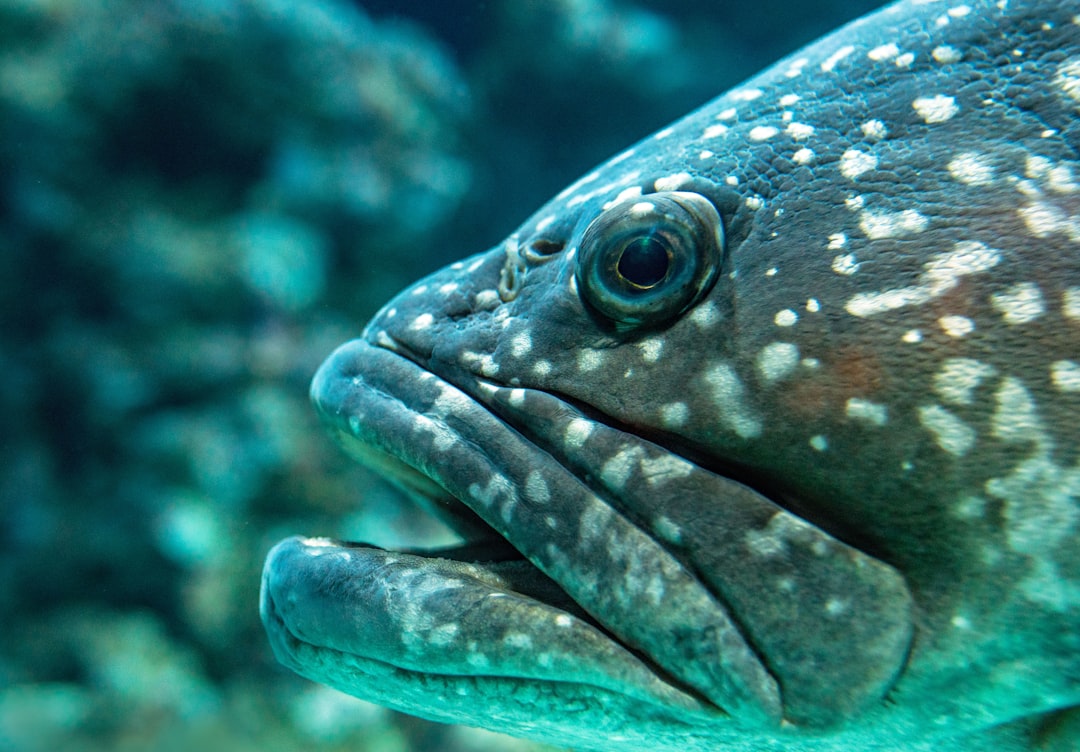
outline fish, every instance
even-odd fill
[[[602,164],[551,199],[495,247],[450,265],[401,292],[320,366],[310,387],[314,408],[345,452],[386,476],[462,536],[459,548],[396,551],[318,536],[288,537],[269,552],[263,572],[260,612],[277,659],[305,677],[407,713],[586,750],[1076,750],[1080,731],[1080,4],[1074,0],[902,0],[837,30]]]

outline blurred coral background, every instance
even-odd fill
[[[539,746],[480,731],[428,724],[309,683],[276,664],[264,637],[257,607],[260,568],[268,547],[289,533],[322,534],[392,546],[443,543],[446,534],[331,445],[307,404],[307,381],[322,359],[399,289],[429,271],[495,244],[552,194],[600,161],[878,2],[638,0],[374,0],[361,6],[326,0],[0,0],[0,622],[0,751],[297,750],[364,752],[534,750]]]

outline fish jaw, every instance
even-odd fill
[[[388,456],[469,508],[537,568],[536,576],[553,581],[530,624],[581,618],[598,631],[588,650],[603,660],[590,684],[577,675],[516,677],[531,682],[587,685],[604,693],[649,700],[675,714],[695,713],[698,724],[792,734],[842,723],[877,705],[903,671],[912,639],[911,600],[901,576],[890,567],[840,543],[746,487],[695,466],[647,440],[592,420],[546,392],[506,388],[478,378],[465,391],[400,354],[361,338],[342,346],[326,361],[312,383],[314,405],[340,444],[354,456],[386,468]],[[313,656],[355,654],[370,629],[408,641],[416,626],[391,615],[379,579],[393,574],[373,561],[392,554],[351,544],[294,541],[268,559],[264,581],[264,620],[284,661],[305,675],[341,688],[346,683],[329,666],[342,663]],[[497,634],[442,622],[421,601],[412,601],[410,615],[442,623],[453,666],[466,676],[516,674],[518,662],[477,673],[462,645],[486,645],[513,630],[525,611],[498,597],[484,623],[502,626]],[[667,487],[652,476],[618,488],[610,473],[590,473],[591,453],[631,455],[638,472],[666,475]],[[373,647],[364,660],[380,660],[402,670],[443,676],[448,667],[416,657],[407,665],[393,652]],[[412,553],[408,570],[429,583],[448,581],[444,559]],[[362,670],[346,691],[398,707],[395,692],[369,687]],[[469,718],[429,696],[425,707],[443,706],[451,720],[485,725],[486,716]],[[472,613],[478,588],[444,587],[466,598],[454,612]],[[537,653],[563,656],[561,643],[543,644],[547,630],[530,643]],[[814,651],[800,638],[808,624],[821,631]],[[706,497],[718,510],[715,516],[686,501]],[[593,665],[572,652],[560,665]],[[560,441],[589,425],[581,443]],[[847,599],[843,608],[827,596],[834,591]],[[479,556],[469,566],[488,567]]]

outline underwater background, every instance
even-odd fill
[[[347,750],[358,752],[536,750],[542,747],[490,733],[426,723],[309,683],[275,663],[258,618],[258,587],[263,557],[274,542],[290,534],[328,535],[389,546],[445,544],[445,533],[334,447],[307,404],[307,384],[317,365],[401,287],[446,263],[492,246],[553,194],[592,166],[807,42],[877,5],[874,0],[731,0],[374,0],[359,4],[319,0],[0,0],[0,625],[0,751]]]

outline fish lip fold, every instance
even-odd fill
[[[405,353],[395,350],[387,333],[369,327],[364,336],[338,347],[314,376],[311,393],[316,408],[342,445],[371,444],[429,477],[475,512],[558,584],[624,646],[642,654],[691,693],[705,698],[716,708],[751,725],[774,727],[783,719],[783,707],[778,684],[728,612],[709,589],[667,549],[590,489],[587,484],[477,399]],[[529,503],[520,492],[528,489],[524,477],[539,470],[554,485],[546,506]],[[612,572],[624,572],[608,585],[598,586]]]
[[[703,716],[716,720],[724,717],[716,708],[687,692],[588,620],[516,589],[507,589],[497,573],[488,573],[483,565],[404,554],[331,539],[293,536],[273,546],[263,567],[259,610],[277,660],[300,674],[359,696],[391,704],[386,685],[419,682],[422,675],[447,684],[483,678],[589,687],[664,708],[678,717]],[[349,665],[345,681],[326,665],[336,659]]]

